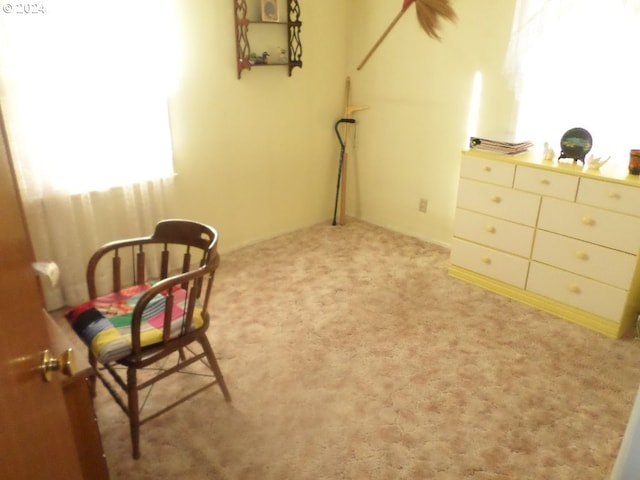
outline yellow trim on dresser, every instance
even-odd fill
[[[473,272],[455,265],[449,265],[448,274],[453,277],[501,295],[550,313],[579,325],[598,332],[612,338],[621,338],[626,330],[625,326],[590,313],[564,304],[551,299]]]

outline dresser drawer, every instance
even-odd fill
[[[640,246],[640,218],[588,206],[545,197],[542,202],[538,227],[541,229],[558,233],[636,255]]]
[[[609,182],[590,179],[582,178],[578,189],[577,202],[640,217],[640,187],[636,187]]]
[[[577,176],[568,175],[543,169],[517,166],[514,183],[514,188],[540,194],[559,198],[572,201],[575,199],[579,180]]]
[[[536,293],[616,322],[620,321],[624,311],[627,292],[623,290],[555,268],[535,262],[531,262],[527,284],[527,290]]]
[[[530,257],[533,240],[533,228],[467,210],[457,209],[454,225],[454,236],[469,240],[524,257]]]
[[[468,178],[504,186],[512,187],[515,169],[515,165],[499,161],[467,156],[462,155],[461,164],[461,177]]]
[[[534,226],[536,222],[540,200],[539,196],[531,193],[513,190],[508,188],[467,179],[460,179],[458,195],[458,207],[486,214],[530,226]]]
[[[462,240],[458,238],[453,238],[451,246],[451,254],[450,259],[451,263],[486,276],[515,286],[520,288],[524,288],[528,269],[528,260],[473,243]]]
[[[631,284],[636,265],[637,257],[633,255],[571,238],[540,230],[537,234],[532,256],[534,260],[582,275],[622,289],[627,290]]]

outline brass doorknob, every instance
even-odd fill
[[[51,381],[52,373],[54,371],[60,371],[65,375],[72,376],[76,373],[75,356],[74,351],[70,348],[65,351],[57,358],[53,357],[50,351],[46,349],[42,352],[40,368],[44,379],[47,382]]]

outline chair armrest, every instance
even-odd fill
[[[191,325],[196,302],[200,295],[201,283],[197,279],[203,279],[208,276],[212,278],[217,266],[217,262],[200,267],[195,270],[175,275],[159,281],[143,293],[134,308],[131,321],[131,335],[132,349],[134,354],[139,354],[142,348],[141,344],[140,331],[144,311],[153,298],[171,291],[176,287],[182,288],[186,283],[188,286],[187,307],[185,310],[187,317],[185,321],[187,325]],[[172,296],[166,295],[164,300],[165,304],[163,311],[171,313],[172,307],[169,303]],[[163,328],[165,331],[171,327],[166,323],[171,321],[171,315],[165,316]],[[203,314],[207,320],[206,313],[203,308]],[[206,287],[210,290],[210,285]]]

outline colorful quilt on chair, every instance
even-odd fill
[[[118,360],[130,354],[132,350],[131,339],[131,321],[134,308],[143,293],[151,287],[152,283],[141,284],[105,295],[70,309],[65,316],[74,330],[82,339],[101,363],[105,363]],[[162,342],[164,314],[166,295],[161,292],[149,302],[143,313],[140,332],[142,346],[148,346]],[[175,337],[180,333],[186,316],[186,290],[176,287],[173,291],[174,300],[173,305],[170,337]],[[204,324],[199,308],[195,310],[193,321],[193,328],[198,328]]]

